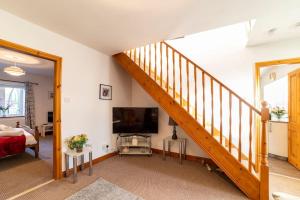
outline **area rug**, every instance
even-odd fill
[[[67,198],[64,200],[143,200],[142,198],[135,195],[111,183],[101,178],[100,178],[96,180],[96,181],[82,189],[78,192]]]

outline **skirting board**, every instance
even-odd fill
[[[215,167],[217,167],[217,166],[210,158],[200,157],[201,156],[186,155],[186,159],[190,161],[197,161],[203,163],[201,164],[206,164],[206,163],[211,165]],[[166,150],[166,154],[167,156],[176,157],[174,158],[179,157],[179,153],[174,152],[170,152],[170,156]],[[161,154],[163,154],[163,150],[152,148],[152,152],[155,153],[163,155]]]
[[[214,167],[215,168],[217,168],[217,166],[210,158],[200,157],[201,156],[186,155],[186,159],[190,161],[195,161],[203,163],[201,164],[206,164],[206,163]],[[94,165],[112,157],[118,155],[118,153],[117,152],[113,152],[97,158],[92,161],[93,165]],[[163,150],[152,148],[151,148],[153,153],[159,154],[161,155],[163,154]],[[176,157],[174,158],[179,157],[179,153],[174,152],[170,152],[170,156],[166,151],[166,154],[167,156]],[[84,169],[85,169],[89,167],[89,163],[87,162],[85,163],[84,164]],[[70,168],[68,173],[69,175],[73,173],[73,168]],[[64,171],[63,170],[62,175],[65,175],[66,171]],[[80,166],[77,166],[77,170],[79,171]]]
[[[277,155],[269,153],[268,156],[272,158],[278,159],[281,160],[286,161],[289,159],[286,157]]]
[[[108,154],[107,154],[103,156],[99,157],[95,159],[93,159],[92,164],[94,165],[103,161],[114,156],[118,155],[118,153],[117,152],[113,152]],[[89,166],[89,162],[85,162],[84,165],[84,169],[88,168]],[[68,174],[72,174],[73,172],[73,168],[70,168],[68,172]],[[62,175],[65,175],[66,173],[66,171],[64,171],[63,170]],[[80,167],[81,166],[77,166],[77,171],[79,171]]]

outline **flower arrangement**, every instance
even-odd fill
[[[277,106],[273,108],[272,107],[271,113],[275,115],[277,118],[277,119],[281,119],[281,117],[287,113],[284,107],[281,107]]]
[[[79,135],[73,136],[67,139],[66,138],[66,142],[69,148],[72,150],[76,149],[77,152],[82,152],[83,148],[83,146],[87,143],[88,139],[87,135],[85,134],[81,134]]]

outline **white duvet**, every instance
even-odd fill
[[[0,124],[0,137],[3,136],[1,137],[7,136],[5,137],[19,136],[24,135],[26,139],[25,145],[32,145],[37,143],[37,142],[33,135],[24,130],[25,129],[19,128],[14,128],[3,125]]]

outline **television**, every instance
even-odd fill
[[[120,134],[124,133],[128,134],[132,133],[133,134],[157,134],[158,132],[158,108],[156,107],[113,107],[113,133],[116,134]]]
[[[53,112],[48,112],[47,119],[48,117],[48,123],[53,123]]]

